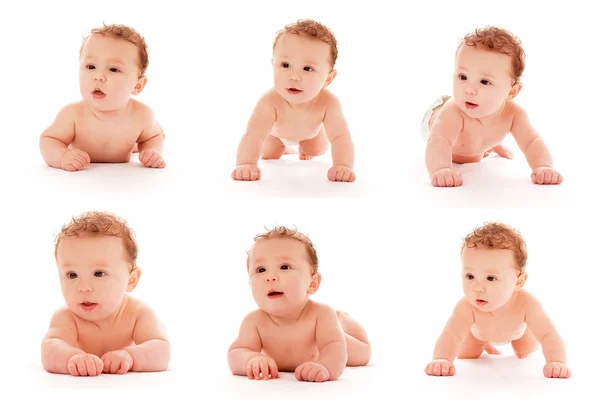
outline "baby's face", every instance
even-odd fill
[[[91,108],[101,111],[111,111],[123,108],[127,105],[131,94],[137,94],[141,89],[136,87],[139,81],[146,78],[140,78],[139,57],[138,48],[133,44],[125,40],[96,34],[91,36],[84,44],[80,56],[80,90],[84,100]]]
[[[104,319],[117,311],[123,300],[126,291],[132,290],[137,281],[129,282],[132,275],[130,271],[131,265],[125,257],[125,249],[121,238],[109,236],[94,236],[84,235],[63,238],[58,246],[56,259],[59,272],[62,291],[68,308],[75,314],[83,319],[92,321]]]
[[[287,33],[282,35],[275,46],[273,55],[274,81],[275,89],[279,95],[292,104],[300,104],[314,99],[324,87],[330,75],[329,84],[334,75],[330,62],[330,46],[326,43],[303,34],[293,34]]]
[[[304,244],[294,239],[286,238],[270,238],[257,241],[251,252],[249,262],[249,273],[251,290],[255,301],[259,308],[271,315],[278,316],[283,316],[287,313],[303,307],[308,299],[309,293],[315,292],[310,288],[313,280],[312,266],[309,262],[307,251]]]
[[[453,96],[460,109],[471,118],[483,118],[499,110],[507,99],[513,87],[512,69],[510,56],[478,48],[474,46],[462,45],[458,51],[455,61],[455,69],[453,85]]]
[[[470,304],[485,312],[491,312],[501,307],[507,303],[517,288],[517,284],[519,280],[518,271],[514,266],[514,255],[512,250],[480,248],[472,248],[466,247],[462,254],[463,291]]]

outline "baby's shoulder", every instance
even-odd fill
[[[440,117],[463,119],[463,113],[454,99],[455,98],[450,98],[445,102],[440,110]]]
[[[76,325],[75,316],[65,305],[55,311],[52,316],[51,321],[51,326],[59,326],[63,327],[67,326],[71,326],[75,327]]]
[[[70,103],[65,106],[60,110],[58,115],[64,118],[68,118],[75,119],[79,116],[84,112],[85,102],[83,101],[79,101]]]
[[[534,305],[539,304],[539,300],[530,292],[526,290],[522,289],[517,292],[517,297],[516,301],[517,305],[522,306],[526,308],[526,307]]]
[[[269,314],[264,311],[260,309],[256,309],[256,310],[250,312],[244,317],[244,321],[252,323],[256,325],[260,325],[269,318]]]
[[[318,104],[326,109],[337,108],[341,108],[341,102],[337,96],[333,93],[327,89],[323,89],[319,95]]]
[[[135,118],[143,121],[147,121],[149,120],[154,121],[154,115],[152,109],[147,105],[135,99],[131,99],[132,114]]]
[[[329,306],[329,305],[317,302],[310,300],[308,305],[310,313],[316,315],[317,317],[328,316],[336,315],[336,312],[333,307]]]

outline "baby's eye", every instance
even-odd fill
[[[291,269],[292,268],[288,265],[286,264],[282,264],[284,265],[281,265],[280,269],[285,270]]]
[[[481,84],[486,85],[491,85],[491,82],[489,80],[483,79],[479,82],[481,82]]]
[[[467,79],[466,75],[462,74],[459,74],[458,76],[460,80],[464,81],[468,80]]]
[[[315,70],[313,68],[309,66],[305,66],[303,69],[305,70],[303,71],[310,72]]]
[[[90,70],[94,70],[95,68],[95,66],[93,65],[86,65],[86,69]]]
[[[78,277],[76,273],[72,272],[68,272],[70,273],[67,273],[67,278],[70,279],[74,279]]]
[[[102,277],[106,276],[106,273],[102,271],[95,271],[94,274],[95,277]]]
[[[289,68],[290,65],[288,64],[290,63],[284,62],[280,65],[284,68]]]
[[[258,267],[256,271],[257,273],[261,273],[266,271],[267,270],[263,267]]]
[[[492,276],[488,276],[487,279],[489,281],[495,281],[498,279]]]
[[[474,276],[472,274],[468,274],[466,275],[467,279],[472,280],[474,279]]]
[[[120,72],[120,70],[116,68],[113,67],[113,68],[108,69],[111,70],[109,71],[115,73]]]

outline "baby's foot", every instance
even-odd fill
[[[299,159],[302,160],[309,160],[313,158],[314,156],[304,153],[301,149],[299,152]]]
[[[529,353],[525,353],[515,352],[515,354],[519,359],[523,359],[529,357],[530,355]]]
[[[502,145],[499,145],[489,150],[484,153],[484,157],[485,157],[489,156],[492,152],[497,154],[502,157],[509,159],[513,159],[513,155],[507,148]]]

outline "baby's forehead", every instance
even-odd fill
[[[111,57],[116,59],[120,59],[125,62],[129,62],[140,63],[139,49],[136,45],[126,40],[113,35],[94,34],[85,39],[82,45],[80,55],[82,57]]]
[[[457,68],[492,70],[496,72],[505,72],[510,75],[512,67],[512,58],[508,55],[479,46],[476,45],[472,46],[463,44],[456,53],[455,62]]]
[[[304,255],[306,252],[305,245],[296,239],[290,238],[263,238],[256,241],[250,252],[250,260],[254,261],[262,259],[290,259],[298,258],[299,255]]]
[[[274,53],[280,56],[298,56],[298,55],[311,57],[316,59],[319,61],[329,62],[330,57],[331,47],[328,43],[322,41],[312,36],[305,33],[295,33],[285,32],[278,40],[274,48]]]

